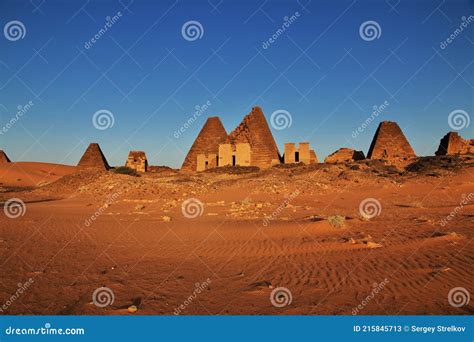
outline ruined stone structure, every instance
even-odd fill
[[[218,166],[218,155],[215,153],[211,153],[207,154],[198,154],[197,157],[196,171],[200,172],[208,169],[215,168]]]
[[[5,163],[10,163],[11,161],[3,150],[0,150],[0,164]]]
[[[284,160],[284,164],[299,163],[310,164],[314,163],[318,163],[318,160],[314,150],[310,149],[310,144],[307,142],[301,142],[297,148],[294,143],[285,143]]]
[[[100,147],[97,143],[91,143],[86,150],[79,162],[77,166],[81,168],[95,168],[103,170],[109,170],[110,167]]]
[[[440,144],[437,151],[434,153],[437,155],[451,155],[470,154],[474,154],[474,139],[464,139],[456,132],[449,132],[440,140]]]
[[[233,130],[229,135],[226,142],[234,145],[241,143],[248,143],[251,150],[251,166],[256,166],[262,169],[268,168],[275,164],[280,163],[280,157],[277,146],[264,115],[260,107],[253,107],[251,112],[245,116],[243,120],[238,127]]]
[[[382,121],[379,125],[370,146],[367,158],[372,159],[381,159],[385,160],[400,159],[408,159],[416,156],[411,146],[396,122],[386,121]]]
[[[144,151],[130,151],[125,166],[135,170],[139,172],[147,172],[148,167],[148,163],[147,158]]]
[[[205,154],[197,154],[197,166],[196,171],[202,171],[213,168],[225,166],[251,166],[251,149],[249,143],[239,143],[234,145],[228,144],[220,144],[218,150],[218,154],[213,153]]]
[[[347,148],[341,148],[336,151],[325,158],[325,163],[341,163],[345,162],[356,161],[365,159],[365,154],[361,151],[357,151],[353,149]]]
[[[251,151],[250,144],[246,143],[238,143],[234,145],[228,144],[223,144],[219,145],[219,161],[218,166],[251,166]]]
[[[197,170],[197,155],[202,154],[208,156],[214,154],[214,158],[218,154],[219,144],[226,144],[227,134],[223,125],[218,117],[209,117],[197,137],[187,155],[180,170],[190,172]]]

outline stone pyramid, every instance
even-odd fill
[[[109,171],[110,167],[100,147],[97,143],[91,143],[86,150],[79,162],[77,166],[81,168],[95,168]]]
[[[197,137],[187,155],[182,165],[181,170],[186,171],[196,171],[197,163],[197,154],[208,154],[213,153],[217,155],[219,148],[219,144],[223,144],[226,143],[227,135],[226,131],[219,118],[220,117],[209,117]]]
[[[370,159],[383,159],[387,160],[394,159],[404,159],[416,157],[414,151],[398,125],[396,122],[386,121],[382,121],[379,125],[370,146],[367,158]]]
[[[474,139],[464,139],[456,132],[449,132],[440,140],[440,144],[438,150],[434,153],[437,155],[445,155],[466,154],[474,154]]]
[[[10,163],[11,161],[3,150],[0,150],[0,164],[5,163]]]
[[[279,162],[280,158],[279,152],[276,144],[265,117],[260,107],[253,107],[251,112],[245,116],[243,120],[238,127],[233,130],[229,135],[227,142],[232,144],[241,143],[249,143],[251,150],[251,166],[256,166],[262,168],[262,169],[271,167],[273,162]]]

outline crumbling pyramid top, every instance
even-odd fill
[[[186,171],[196,171],[197,161],[197,155],[200,154],[218,153],[219,148],[219,144],[224,144],[227,138],[227,134],[223,125],[218,117],[209,117],[197,137],[187,155],[182,165],[181,170]]]
[[[372,159],[383,159],[387,160],[394,159],[404,159],[416,157],[414,151],[398,125],[396,122],[386,121],[382,121],[379,125],[370,146],[367,158]]]
[[[77,166],[84,168],[96,168],[109,171],[110,167],[100,147],[97,143],[91,143],[86,150],[79,162]]]
[[[464,139],[456,132],[449,132],[440,140],[440,144],[437,151],[434,153],[437,155],[445,155],[466,154],[474,154],[474,139]]]
[[[338,150],[326,157],[325,162],[326,163],[340,163],[348,161],[356,161],[365,159],[364,153],[362,151],[358,151],[350,148],[340,148]]]
[[[10,163],[11,161],[3,150],[0,150],[0,163]]]
[[[253,107],[251,112],[245,116],[243,120],[238,127],[233,130],[229,135],[227,141],[232,144],[241,143],[249,143],[251,148],[251,165],[266,169],[272,165],[272,160],[280,160],[278,149],[263,112],[260,107]]]

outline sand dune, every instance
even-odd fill
[[[184,175],[172,172],[164,174],[145,174],[138,178],[106,172],[83,171],[68,175],[51,184],[32,191],[13,193],[27,203],[25,215],[15,219],[0,217],[1,236],[0,243],[0,300],[8,298],[16,291],[18,284],[32,278],[34,282],[17,303],[8,308],[8,314],[93,314],[124,315],[132,304],[138,307],[136,314],[173,315],[182,304],[179,314],[351,314],[358,305],[365,303],[356,314],[473,314],[472,305],[456,307],[449,304],[448,293],[454,287],[470,288],[474,282],[472,270],[474,226],[474,208],[471,201],[462,207],[445,226],[439,223],[457,208],[464,197],[474,192],[473,159],[466,160],[459,169],[455,163],[439,163],[437,159],[414,167],[415,171],[398,171],[377,163],[359,162],[346,164],[303,166],[242,174],[203,173],[196,175]],[[93,305],[92,292],[103,286],[113,290],[114,302],[103,308]],[[273,306],[270,298],[276,287],[284,287],[291,291],[292,303],[282,307]],[[380,202],[379,215],[369,219],[361,215],[359,205],[369,197]],[[193,197],[203,203],[195,219],[183,216],[182,204]],[[58,197],[63,199],[43,203],[37,200]],[[380,289],[373,298],[367,299],[377,285]],[[195,298],[196,284],[205,284]],[[12,194],[2,193],[0,199],[7,200]]]
[[[32,187],[39,186],[50,183],[60,178],[65,175],[73,172],[76,168],[72,166],[58,164],[35,162],[14,162],[10,163],[0,164],[0,185],[12,187]]]

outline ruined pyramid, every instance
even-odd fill
[[[341,148],[331,154],[327,157],[326,158],[324,162],[327,163],[339,163],[356,161],[365,159],[365,157],[362,151],[357,151],[353,149],[349,148]]]
[[[437,151],[434,153],[437,155],[446,155],[467,154],[474,154],[474,139],[464,139],[456,132],[449,132],[440,140],[440,144]]]
[[[5,163],[10,163],[11,161],[3,150],[0,150],[0,164]]]
[[[181,170],[190,172],[196,171],[197,161],[197,155],[200,154],[218,153],[219,148],[219,144],[223,144],[226,143],[227,135],[226,131],[219,118],[220,117],[209,117],[197,137],[187,155],[182,165]]]
[[[265,117],[260,107],[253,107],[251,112],[245,116],[243,120],[238,127],[233,130],[229,135],[227,142],[231,144],[242,143],[249,143],[251,150],[251,166],[256,166],[262,168],[269,168],[272,164],[280,160],[278,149]]]
[[[406,159],[416,157],[414,151],[398,125],[396,122],[386,121],[382,121],[379,125],[370,146],[367,158],[370,159],[382,159],[386,160],[395,159]]]
[[[81,168],[95,168],[103,170],[109,170],[110,167],[100,147],[97,143],[91,143],[86,150],[79,162],[77,166]]]

